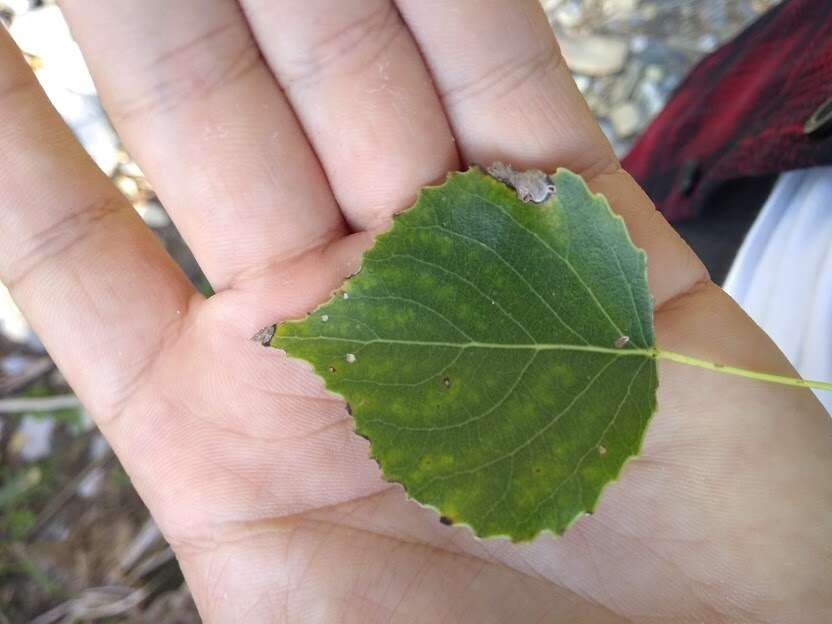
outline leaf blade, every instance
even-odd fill
[[[541,206],[519,202],[508,187],[475,169],[450,175],[444,186],[424,189],[414,207],[396,218],[394,225],[365,255],[362,273],[347,282],[342,292],[303,321],[280,324],[271,345],[311,362],[332,390],[351,402],[357,432],[371,440],[371,452],[388,480],[401,482],[411,497],[435,509],[452,522],[468,524],[479,536],[506,535],[515,540],[530,539],[543,529],[561,534],[580,513],[592,510],[604,486],[616,477],[626,459],[637,453],[647,421],[655,409],[656,372],[651,301],[647,290],[645,254],[632,245],[622,219],[612,213],[605,199],[591,194],[581,178],[563,169],[554,175],[557,194]],[[599,388],[617,388],[620,396],[616,405]],[[630,337],[627,346],[615,346],[622,335]]]

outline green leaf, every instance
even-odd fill
[[[271,344],[311,363],[330,389],[349,401],[357,432],[371,441],[371,455],[379,464],[386,479],[401,483],[410,497],[441,512],[443,522],[468,524],[479,536],[507,535],[516,541],[531,539],[543,529],[561,534],[578,515],[593,509],[604,485],[616,478],[625,460],[638,452],[646,426],[655,409],[657,380],[651,299],[647,289],[645,252],[634,248],[621,218],[612,213],[604,197],[591,194],[580,177],[562,168],[553,177],[557,193],[543,204],[523,203],[508,186],[475,169],[450,175],[445,185],[423,189],[414,207],[395,218],[393,227],[365,254],[362,271],[305,320],[280,324]]]

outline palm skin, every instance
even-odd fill
[[[545,535],[526,545],[473,538],[466,529],[442,526],[436,514],[406,500],[401,489],[382,481],[340,400],[330,397],[306,365],[247,341],[235,321],[251,312],[246,298],[220,297],[195,305],[136,397],[124,406],[120,421],[143,424],[130,436],[137,449],[117,449],[120,456],[140,456],[128,470],[175,549],[205,618],[212,621],[433,622],[568,622],[702,622],[815,621],[830,605],[820,589],[829,574],[828,553],[818,548],[828,536],[828,487],[824,482],[829,436],[826,418],[810,395],[669,364],[661,369],[660,408],[649,429],[642,456],[628,463],[620,480],[606,490],[595,514],[581,519],[560,539]],[[656,314],[660,343],[770,369],[784,367],[775,349],[715,286],[702,286]],[[266,288],[258,297],[279,314],[282,298]],[[330,292],[329,276],[318,276],[321,294]],[[310,280],[322,258],[309,257]],[[173,442],[178,448],[173,457],[166,447]]]
[[[228,31],[207,26],[186,48],[160,44],[153,69],[156,100],[121,98],[119,78],[97,59],[111,42],[96,20],[142,19],[128,0],[119,0],[95,17],[82,1],[63,3],[115,122],[160,192],[219,294],[206,301],[194,292],[131,213],[93,199],[111,193],[54,120],[40,149],[32,140],[34,121],[52,114],[39,102],[38,116],[18,113],[17,131],[0,135],[0,157],[12,163],[4,177],[8,206],[25,206],[21,213],[0,216],[0,249],[0,274],[105,433],[174,550],[206,622],[819,622],[832,619],[830,544],[832,536],[832,426],[812,394],[669,364],[660,366],[659,410],[650,424],[642,453],[604,493],[595,514],[581,518],[559,539],[547,534],[526,545],[474,538],[465,528],[446,527],[380,476],[340,399],[327,394],[308,366],[248,340],[259,327],[301,316],[323,301],[359,263],[361,252],[394,211],[406,207],[420,185],[436,180],[449,169],[497,158],[550,170],[561,164],[580,170],[626,219],[635,242],[647,250],[659,345],[676,351],[770,372],[790,373],[787,362],[759,329],[708,279],[701,265],[616,164],[563,68],[537,4],[492,0],[481,5],[465,0],[449,13],[445,4],[400,2],[393,16],[369,17],[357,36],[350,20],[336,34],[343,47],[383,39],[387,29],[408,40],[357,55],[349,83],[373,82],[361,96],[393,98],[395,106],[428,107],[428,113],[407,111],[413,126],[398,137],[361,126],[362,116],[318,117],[308,101],[319,87],[350,111],[344,85],[308,60],[292,73],[282,66],[286,44],[264,37],[274,13],[291,20],[311,9],[244,1],[245,18],[303,125],[296,138],[292,119],[276,114],[274,133],[291,146],[290,175],[268,172],[281,198],[265,210],[250,199],[263,175],[252,166],[216,168],[223,158],[201,153],[216,127],[206,120],[234,114],[257,136],[271,136],[261,113],[279,105],[261,56],[232,64],[223,77],[252,97],[236,99],[232,110],[215,84],[202,102],[167,86],[185,70],[203,72],[191,89],[211,83],[200,58],[215,53],[193,43]],[[527,30],[542,42],[533,59],[506,72],[496,56],[478,79],[445,86],[440,58],[469,36],[478,42],[496,27]],[[69,188],[66,175],[54,177],[68,214],[45,210],[46,197],[24,193],[27,157],[89,182]],[[194,205],[213,197],[183,176],[182,161],[199,153],[200,167],[224,176],[218,186],[233,196],[213,212],[194,217]],[[0,78],[0,107],[18,96],[42,100],[6,40],[0,48],[0,64],[12,69]],[[204,4],[184,2],[170,10],[171,32],[204,18]],[[275,146],[240,139],[235,155],[249,165]],[[503,90],[507,82],[527,108],[481,94]],[[441,38],[425,18],[433,10],[454,36]],[[55,317],[53,299],[77,302],[78,310]],[[424,56],[441,97],[425,91]],[[109,262],[81,274],[101,248]],[[332,12],[361,11],[362,3],[346,2]],[[177,106],[162,106],[159,99],[174,90]],[[131,49],[130,32],[109,35]],[[318,65],[332,38],[320,37]],[[480,43],[474,58],[487,58],[489,46]],[[142,11],[159,12],[165,3],[150,2]],[[183,140],[159,145],[166,131]],[[228,20],[241,19],[239,9],[226,9]]]

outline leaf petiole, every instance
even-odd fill
[[[721,373],[743,377],[751,379],[795,387],[813,388],[832,392],[832,382],[817,381],[759,372],[721,364],[657,348],[654,355],[658,359],[664,359]]]

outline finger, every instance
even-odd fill
[[[277,262],[327,242],[344,232],[344,224],[325,177],[291,109],[259,53],[239,6],[234,0],[145,1],[115,0],[106,3],[66,0],[61,4],[88,62],[105,105],[123,139],[144,170],[216,290],[220,290],[251,275],[258,275]]]
[[[458,166],[456,149],[444,112],[420,53],[391,0],[311,0],[299,5],[295,2],[264,0],[242,0],[260,47],[282,85],[322,163],[343,213],[354,228],[371,230],[395,212],[410,205],[418,188],[434,181]]]
[[[461,0],[450,4],[439,0],[396,0],[401,12],[418,42],[444,102],[463,159],[469,163],[489,163],[494,160],[506,160],[520,168],[534,167],[550,171],[562,165],[582,174],[594,189],[607,195],[616,211],[625,218],[634,241],[647,250],[650,286],[658,306],[706,278],[706,272],[694,254],[654,209],[651,203],[630,177],[622,172],[613,151],[589,111],[561,57],[550,26],[537,0]]]
[[[78,145],[50,104],[6,31],[0,27],[0,165],[0,276],[55,360],[85,404],[98,419],[114,413],[151,364],[160,343],[173,336],[194,292],[186,279],[132,209]]]
[[[453,125],[462,155],[470,162],[510,157],[515,165],[526,167],[549,164],[554,155],[565,165],[589,177],[615,168],[615,156],[587,108],[563,62],[552,32],[539,3],[534,0],[463,0],[449,4],[438,0],[396,0],[402,13],[412,30],[432,71]]]

